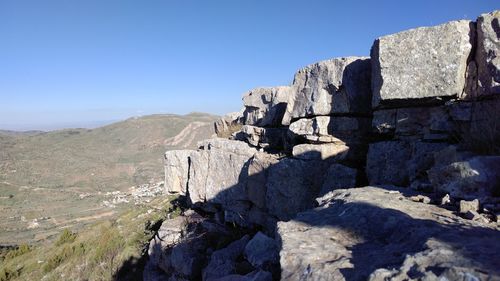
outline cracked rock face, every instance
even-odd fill
[[[349,57],[345,58],[338,58],[319,62],[308,66],[298,71],[295,75],[291,93],[283,119],[283,124],[288,125],[292,120],[303,117],[308,117],[321,115],[342,114],[368,114],[371,112],[370,103],[371,98],[370,85],[370,59],[365,57]]]
[[[472,221],[465,220],[455,215],[450,211],[431,205],[412,201],[403,195],[404,190],[394,191],[373,187],[336,190],[319,199],[319,207],[300,213],[290,222],[278,222],[278,233],[281,244],[280,260],[282,269],[281,280],[434,280],[463,280],[464,276],[469,276],[471,280],[497,280],[500,276],[500,262],[497,258],[500,246],[497,242],[500,237],[497,230]]]
[[[244,125],[251,125],[263,127],[271,127],[280,126],[286,108],[286,104],[290,91],[290,87],[286,86],[280,87],[266,87],[254,89],[250,91],[243,96],[243,101],[245,108],[243,115]]]
[[[372,64],[372,83],[373,97],[372,104],[374,108],[392,103],[403,102],[407,105],[410,100],[451,96],[460,96],[464,90],[467,65],[472,48],[472,40],[470,34],[474,34],[472,22],[463,20],[455,21],[432,27],[423,27],[381,37],[376,40],[371,50]]]
[[[478,69],[478,78],[482,92],[481,94],[500,94],[500,11],[496,11],[479,16],[477,22],[477,35],[478,44],[476,54],[476,61]]]

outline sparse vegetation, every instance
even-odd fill
[[[154,233],[150,226],[156,225],[168,215],[174,217],[180,212],[170,204],[173,197],[157,198],[148,204],[138,206],[132,210],[122,213],[117,219],[98,223],[76,234],[68,229],[64,229],[57,238],[50,244],[34,246],[23,245],[7,251],[0,265],[0,281],[29,280],[112,280],[125,262],[132,259],[139,260],[144,252],[145,248]]]
[[[75,232],[99,220],[114,218],[128,206],[122,205],[112,209],[102,204],[104,200],[110,200],[103,194],[114,191],[128,192],[129,187],[163,180],[163,155],[166,150],[183,148],[167,140],[176,136],[193,121],[203,125],[189,132],[186,139],[181,139],[178,145],[195,145],[197,141],[210,137],[213,133],[213,122],[218,117],[210,115],[196,113],[182,116],[176,115],[153,115],[130,119],[103,127],[90,130],[86,129],[76,129],[47,132],[36,132],[24,134],[18,134],[11,132],[0,132],[0,218],[0,244],[31,243],[59,236],[62,228],[69,227]]]

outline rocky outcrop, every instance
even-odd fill
[[[455,21],[437,26],[418,28],[378,38],[373,45],[371,53],[372,63],[372,80],[373,100],[372,104],[374,108],[384,105],[398,103],[407,105],[411,102],[421,102],[426,99],[461,95],[465,85],[465,75],[468,61],[473,45],[471,35],[475,33],[473,25],[470,21]]]
[[[287,126],[292,120],[303,117],[310,117],[323,115],[342,114],[369,114],[371,110],[370,107],[371,94],[370,89],[370,59],[363,57],[347,57],[322,61],[308,66],[298,71],[295,75],[292,87],[292,93],[288,99],[286,111],[282,123]]]
[[[243,114],[243,122],[244,124],[262,127],[276,127],[281,125],[281,121],[285,112],[288,98],[290,91],[290,87],[284,86],[282,87],[278,87],[258,88],[250,91],[243,96],[243,103],[245,107],[245,110]]]
[[[477,74],[480,88],[482,95],[500,94],[500,15],[500,11],[495,11],[480,16],[477,21],[477,51],[475,60],[477,64]]]
[[[500,278],[500,264],[496,258],[500,249],[496,241],[500,236],[498,230],[463,219],[440,207],[412,201],[403,194],[408,191],[400,190],[389,190],[373,187],[340,190],[330,193],[319,199],[319,207],[299,214],[292,222],[278,222],[279,240],[281,244],[280,261],[282,270],[281,280],[457,280],[462,280],[466,275],[472,280],[484,280]]]
[[[500,96],[496,96],[498,85],[498,11],[480,16],[477,25],[469,21],[456,21],[432,27],[419,28],[378,38],[373,45],[370,58],[357,57],[339,58],[318,62],[299,70],[290,86],[256,88],[243,96],[244,111],[220,119],[215,125],[221,138],[200,142],[198,150],[168,152],[165,156],[165,183],[167,191],[185,196],[189,207],[204,215],[180,224],[181,232],[170,226],[181,222],[166,221],[150,245],[151,267],[174,280],[367,280],[495,280],[500,278],[497,261],[500,211],[500,155],[500,127],[497,123],[500,106]],[[359,187],[368,184],[378,187]]]

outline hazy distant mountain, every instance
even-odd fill
[[[0,244],[8,242],[9,231],[18,239],[26,228],[30,220],[42,217],[51,217],[54,221],[51,226],[62,225],[76,221],[83,216],[92,216],[108,212],[102,208],[102,198],[98,198],[98,194],[110,191],[125,190],[131,187],[151,182],[160,182],[163,178],[163,155],[166,150],[195,147],[197,142],[213,135],[213,122],[217,116],[200,113],[194,113],[186,115],[153,115],[132,118],[95,129],[69,129],[47,132],[22,132],[0,131],[0,212],[5,219],[0,219],[0,228],[5,229],[0,236]],[[88,193],[95,195],[92,199],[81,200],[79,196]],[[35,229],[27,239],[35,239],[39,229]]]

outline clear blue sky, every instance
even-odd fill
[[[69,126],[97,121],[122,119],[130,116],[154,113],[184,113],[199,111],[220,114],[241,109],[241,94],[254,87],[289,84],[298,68],[317,61],[340,56],[367,55],[375,37],[415,27],[434,25],[457,19],[475,19],[481,13],[500,8],[499,2],[491,0],[425,0],[419,1],[387,0],[383,1],[285,0],[202,0],[198,1],[182,0],[171,1],[85,0],[76,1],[60,0],[0,0],[0,128],[19,129],[45,129],[51,126]]]

